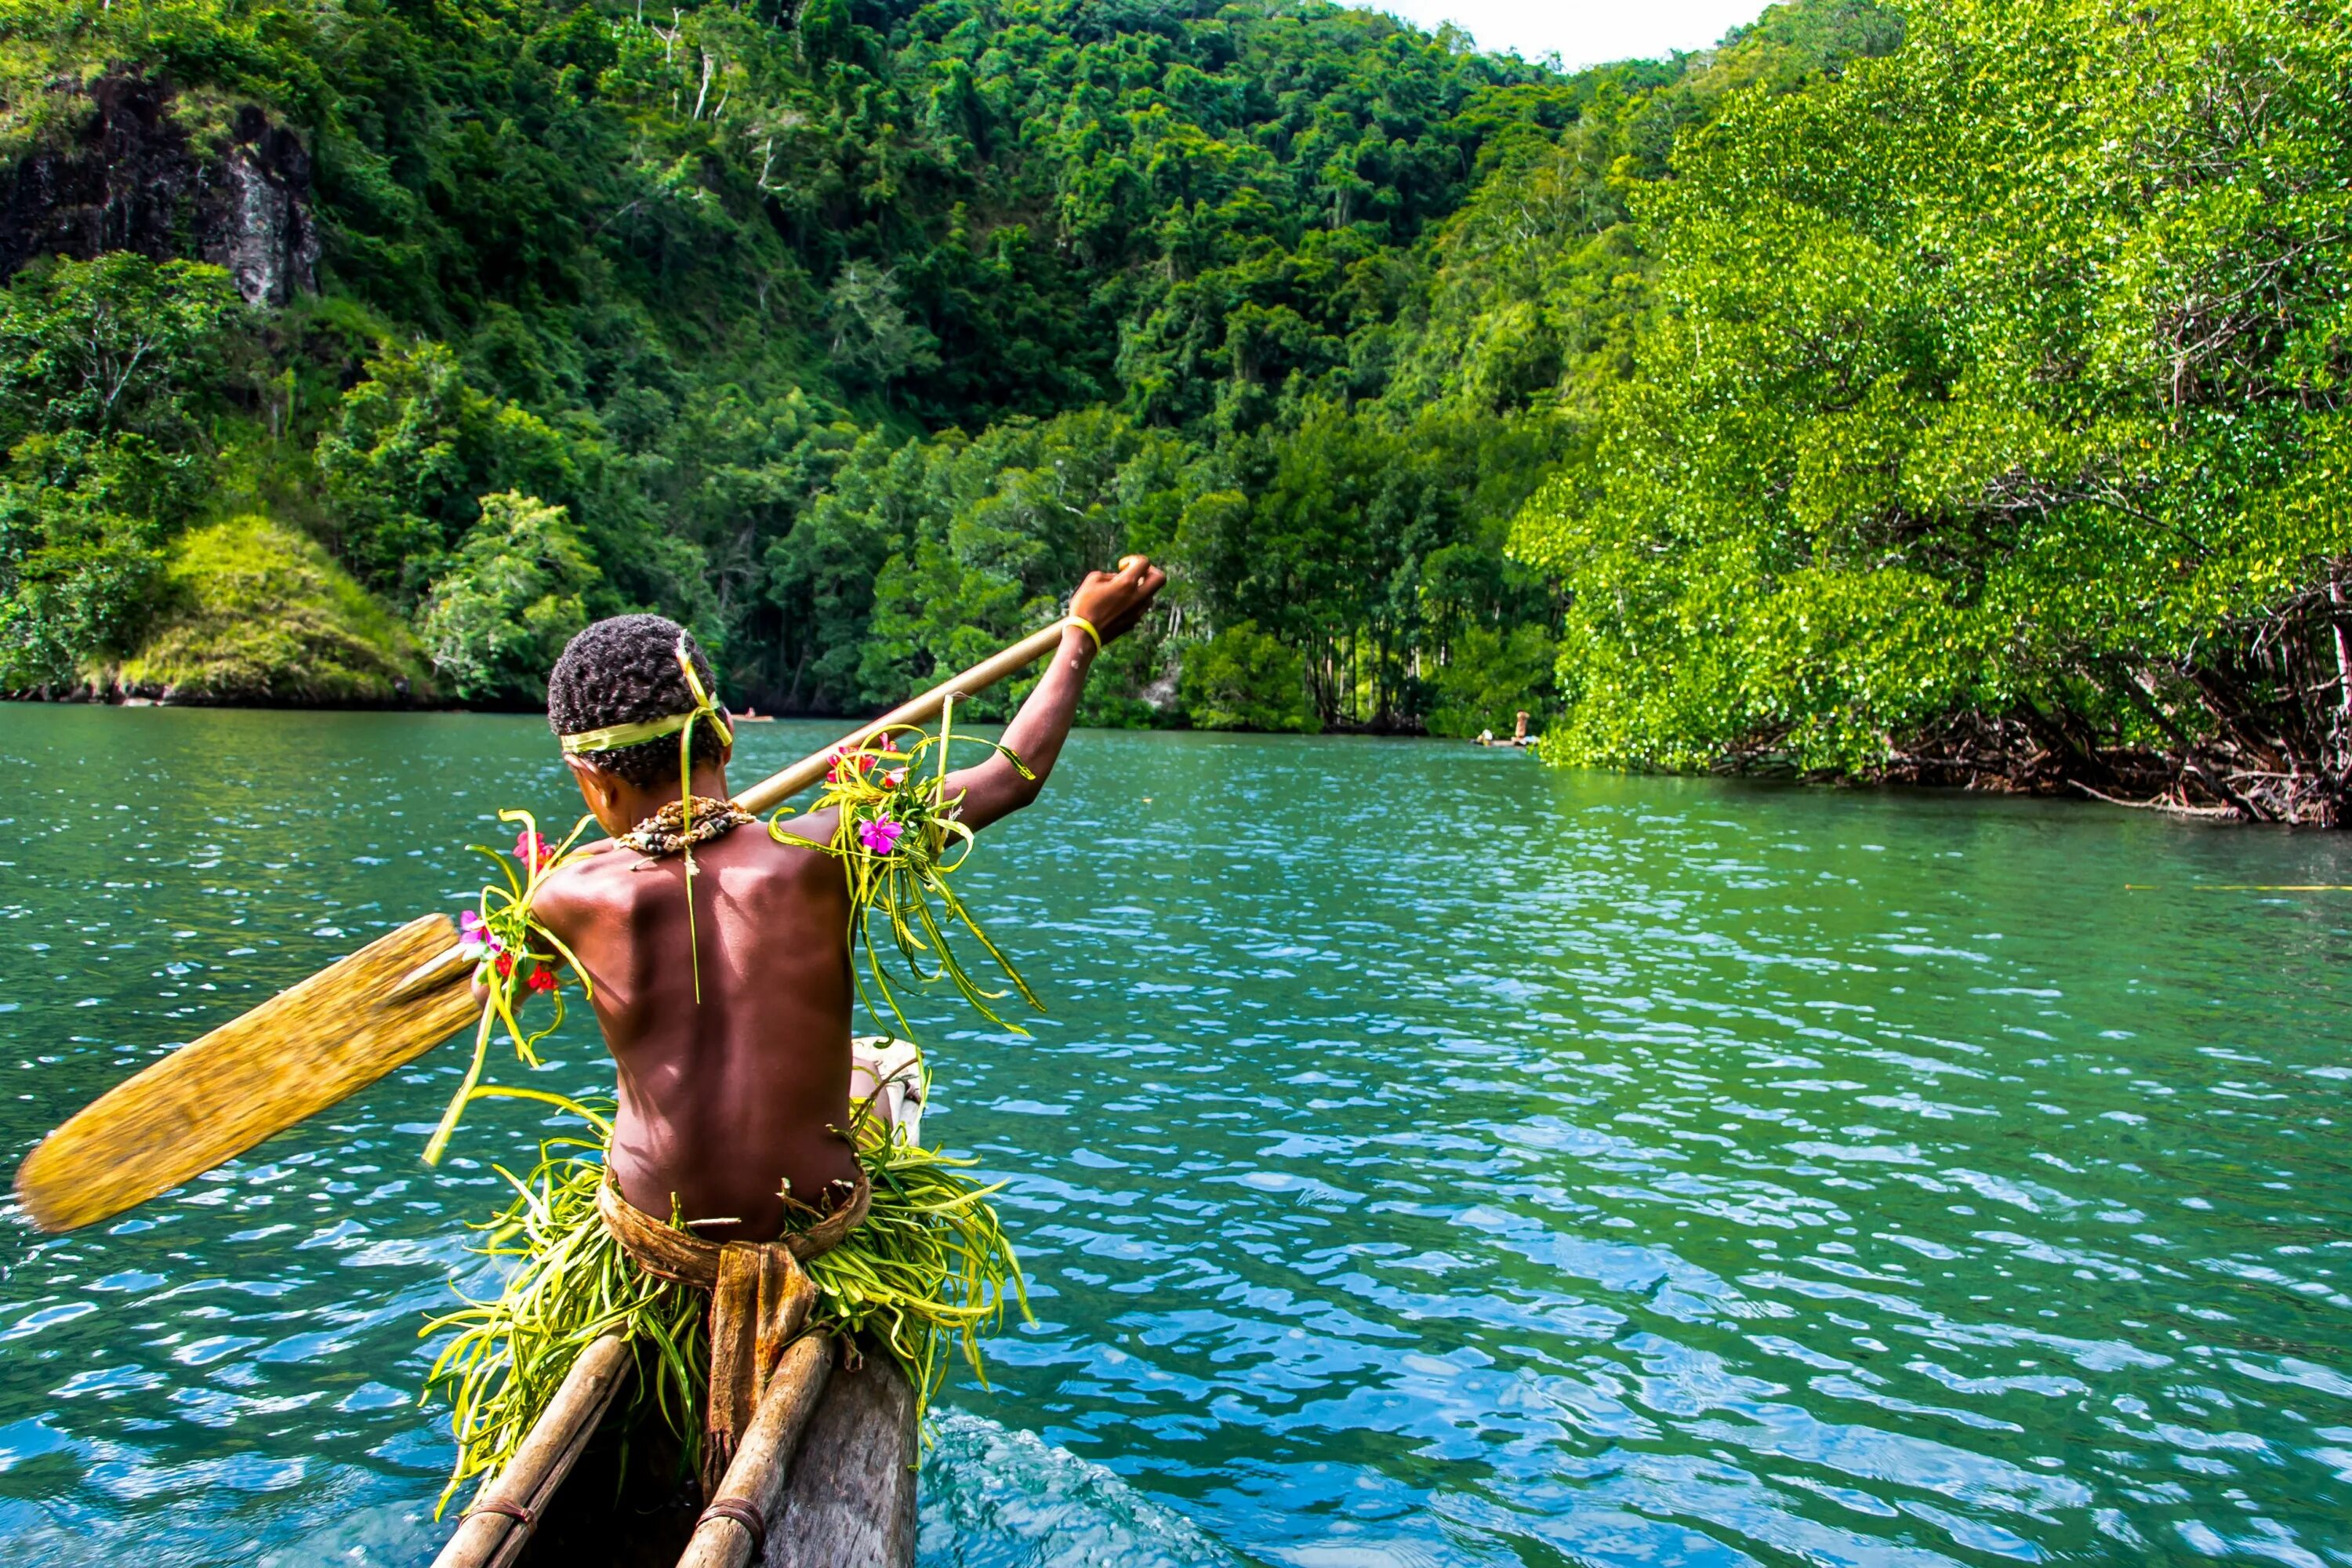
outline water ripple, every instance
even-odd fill
[[[2352,1178],[2340,900],[2194,891],[2201,884],[2352,881],[2352,844],[2324,837],[2216,830],[2063,805],[1550,774],[1517,758],[1431,745],[1082,734],[1048,796],[972,862],[969,893],[1053,1006],[1026,1040],[936,1009],[937,1135],[982,1159],[1024,1249],[1037,1321],[997,1341],[990,1390],[957,1384],[926,1464],[922,1557],[931,1568],[1062,1564],[1993,1563],[2207,1559],[2352,1564]],[[438,1054],[268,1147],[104,1228],[0,1247],[0,1532],[12,1560],[423,1563],[446,1439],[411,1399],[432,1349],[415,1336],[452,1276],[493,1285],[457,1225],[498,1200],[492,1170],[544,1130],[532,1109],[486,1106],[436,1173],[415,1154],[461,1065]],[[520,720],[5,710],[0,792],[20,814],[0,882],[0,1130],[12,1154],[100,1088],[401,918],[463,898],[499,804],[565,812],[541,727]],[[542,1081],[576,1093],[609,1072],[576,1028],[560,1038]],[[746,737],[753,765],[783,761],[822,731],[780,724]]]

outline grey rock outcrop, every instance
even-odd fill
[[[86,89],[91,114],[66,143],[26,153],[0,173],[0,281],[37,257],[56,254],[84,260],[109,250],[131,250],[160,259],[192,257],[225,267],[249,304],[277,306],[314,289],[320,245],[310,196],[310,158],[299,137],[251,105],[239,110],[229,136],[208,147],[193,146],[185,127],[173,115],[173,89],[155,79],[119,76],[100,79]]]
[[[313,292],[320,244],[310,205],[310,158],[299,137],[282,126],[270,125],[258,110],[249,108],[240,114],[237,139],[220,164],[220,184],[227,199],[214,205],[207,214],[214,221],[199,241],[204,258],[227,268],[241,295],[251,304],[282,305],[297,292]]]

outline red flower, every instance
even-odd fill
[[[841,764],[845,762],[854,760],[859,773],[870,772],[876,762],[874,754],[861,750],[854,752],[837,748],[834,753],[834,763],[826,774],[828,782],[841,782]]]
[[[558,975],[552,968],[543,964],[534,968],[528,978],[527,988],[531,992],[552,992],[558,988],[559,981]]]
[[[497,974],[501,978],[511,977],[514,966],[514,955],[507,952],[500,952],[495,955],[494,963]]]

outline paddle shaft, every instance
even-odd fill
[[[755,816],[776,808],[828,774],[835,758],[889,729],[901,729],[908,724],[929,724],[949,703],[986,691],[1009,675],[1016,675],[1061,646],[1061,637],[1074,621],[1058,621],[958,674],[843,736],[820,752],[814,752],[736,795],[734,801]],[[418,967],[392,989],[394,996],[417,996],[444,984],[462,967],[474,963],[454,948]]]
[[[838,742],[804,758],[733,796],[733,804],[754,815],[763,814],[824,779],[838,754],[887,730],[927,723],[940,715],[950,700],[960,700],[985,690],[1056,649],[1072,622],[1066,619],[1040,630],[842,737]],[[436,990],[461,972],[469,973],[475,963],[456,944],[404,976],[393,989],[393,999],[405,1001]]]
[[[948,701],[977,695],[1056,649],[1072,621],[1063,620],[1029,637],[847,734],[833,746],[807,757],[733,796],[735,805],[751,813],[764,814],[824,778],[838,751],[854,747],[890,728],[928,723],[939,715]]]

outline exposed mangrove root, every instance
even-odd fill
[[[2103,803],[2132,809],[2155,811],[2160,814],[2201,820],[2237,820],[2240,815],[2236,807],[2225,805],[2203,806],[2189,805],[2176,798],[2159,798],[2149,800],[2129,800],[2107,795],[2078,781],[2074,781],[2074,787],[2081,793]]]
[[[2003,712],[1959,712],[1910,734],[1887,736],[1885,763],[1860,778],[2017,794],[2072,794],[2184,817],[2352,828],[2352,599],[2344,587],[2352,560],[2319,563],[2307,587],[2262,614],[2231,622],[2194,644],[2190,656],[2170,663],[2084,649]],[[1717,759],[1718,772],[1831,779],[1793,766],[1784,731],[1758,731]]]

